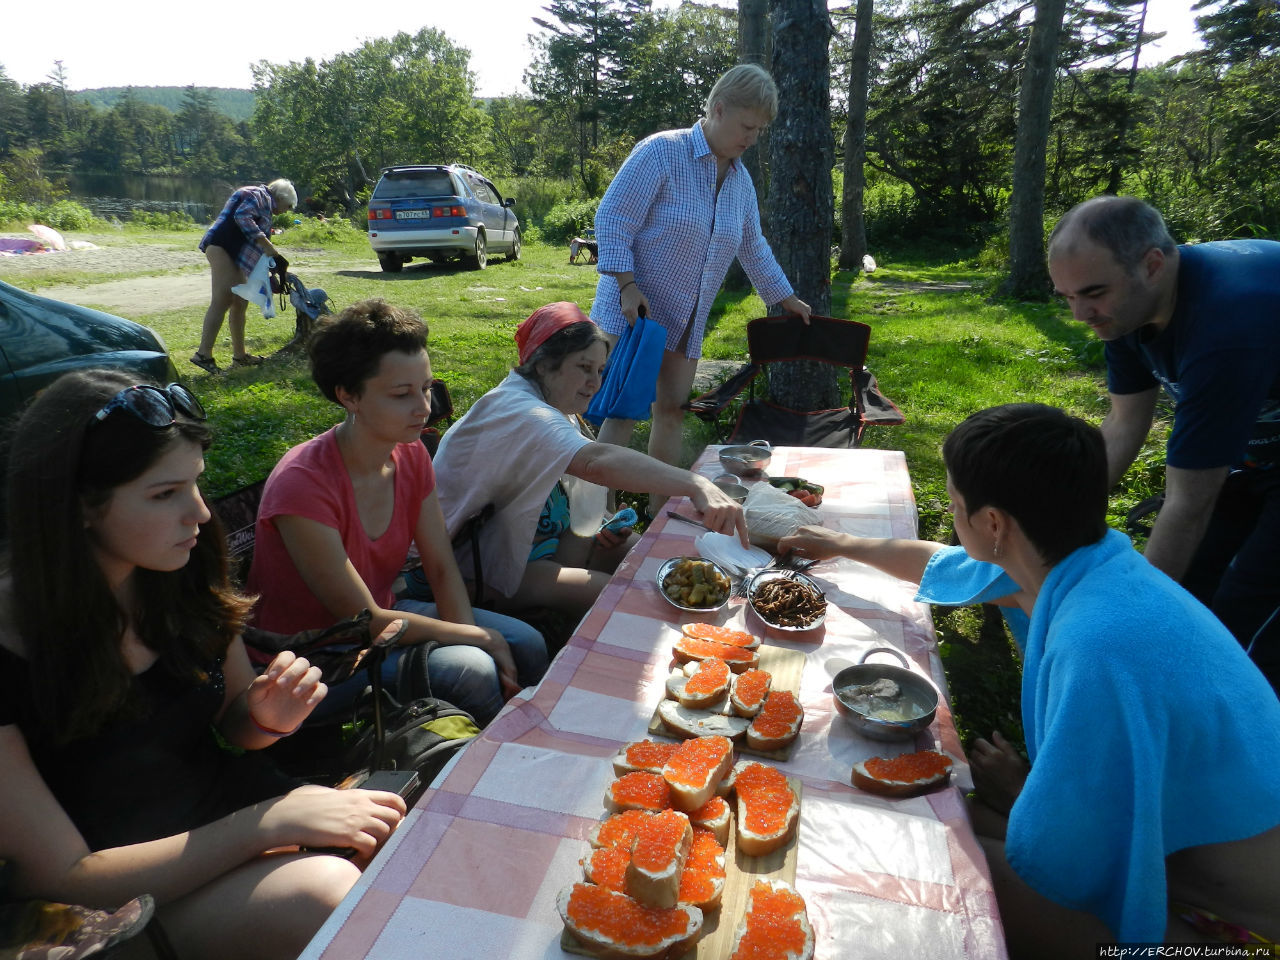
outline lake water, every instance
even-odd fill
[[[97,216],[107,219],[114,217],[125,221],[137,209],[152,211],[183,211],[199,223],[210,223],[239,184],[213,178],[203,178],[130,174],[97,174],[72,172],[66,175],[70,198],[86,206]]]

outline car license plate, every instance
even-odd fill
[[[428,219],[431,215],[430,210],[401,210],[395,212],[395,219]]]

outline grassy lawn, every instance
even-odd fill
[[[836,273],[832,283],[832,315],[871,323],[873,330],[868,363],[883,389],[907,414],[905,426],[868,429],[864,445],[905,451],[919,508],[921,537],[950,541],[940,444],[949,430],[972,411],[1013,400],[1051,403],[1097,423],[1107,411],[1100,349],[1060,304],[1018,303],[988,299],[995,278],[969,263],[889,257],[869,279]],[[516,357],[512,336],[519,321],[545,302],[567,299],[589,309],[596,277],[591,267],[568,265],[566,248],[527,243],[520,262],[492,261],[487,271],[414,262],[397,274],[382,273],[361,234],[318,242],[285,234],[276,242],[307,285],[324,287],[339,309],[362,298],[381,297],[418,311],[429,324],[433,370],[448,383],[458,415],[504,376]],[[204,304],[133,317],[162,334],[181,374],[207,407],[217,437],[208,457],[207,492],[215,498],[262,477],[289,447],[336,423],[340,410],[319,397],[300,355],[275,356],[262,367],[209,376],[186,362],[197,344]],[[988,735],[996,726],[1017,737],[1018,671],[1000,620],[973,609],[934,612],[963,736]],[[765,312],[755,294],[723,293],[717,302],[703,350],[709,359],[744,360],[746,321]],[[1113,500],[1112,524],[1120,527],[1124,511],[1161,484],[1164,440],[1158,430]],[[250,308],[248,350],[269,355],[287,343],[294,333],[293,310],[266,322]],[[90,239],[106,243],[141,242],[164,248],[192,250],[197,232]],[[689,463],[711,438],[709,429],[689,418],[685,454]],[[223,363],[230,354],[224,331],[217,353]],[[81,275],[77,282],[119,278]]]

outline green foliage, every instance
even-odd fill
[[[180,211],[157,211],[135,210],[130,219],[131,225],[150,230],[161,231],[175,231],[191,228],[196,225],[194,220],[187,213]]]
[[[539,177],[526,177],[512,182],[510,186],[517,201],[516,212],[523,224],[537,224],[543,222],[556,205],[568,201],[580,199],[576,183],[571,179]]]
[[[322,245],[353,244],[367,249],[368,237],[363,227],[358,228],[348,219],[341,217],[324,218],[310,217],[296,217],[291,213],[284,235],[279,239],[278,243],[290,245]],[[301,224],[294,224],[293,219],[301,219]]]
[[[26,203],[18,201],[0,201],[0,223],[16,227],[20,224],[24,229],[27,224],[44,224],[60,231],[81,230],[90,228],[95,222],[92,212],[80,204],[70,200],[63,199],[50,203]]]
[[[131,86],[95,88],[76,91],[73,96],[77,100],[105,112],[109,111],[123,101],[130,100],[136,103],[160,107],[171,113],[177,113],[182,107],[188,88],[173,86]],[[234,122],[246,121],[252,116],[254,104],[254,91],[246,89],[201,87],[196,89],[209,95],[214,108]]]
[[[13,230],[23,230],[27,224],[43,222],[38,205],[12,200],[0,200],[0,229]]]
[[[593,226],[599,198],[558,202],[545,216],[541,224],[542,237],[548,242],[568,241]]]
[[[367,41],[355,50],[318,64],[312,60],[284,65],[261,62],[254,67],[256,106],[251,126],[255,141],[278,169],[286,170],[324,205],[331,201],[353,213],[356,194],[376,178],[381,167],[406,162],[478,162],[488,153],[489,116],[473,103],[474,86],[468,66],[469,52],[454,45],[442,32],[426,27],[413,36],[402,32],[391,38]]]

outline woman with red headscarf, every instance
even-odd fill
[[[741,507],[703,477],[625,447],[597,442],[581,417],[600,385],[608,344],[600,329],[575,304],[559,301],[536,310],[515,332],[520,364],[499,386],[485,394],[443,437],[434,462],[439,498],[450,535],[491,503],[495,512],[481,529],[479,542],[485,586],[499,595],[498,606],[506,612],[549,606],[579,615],[590,608],[630,543],[604,529],[595,538],[576,537],[569,529],[569,499],[564,489],[578,482],[662,496],[688,496],[710,529],[747,538]]]

